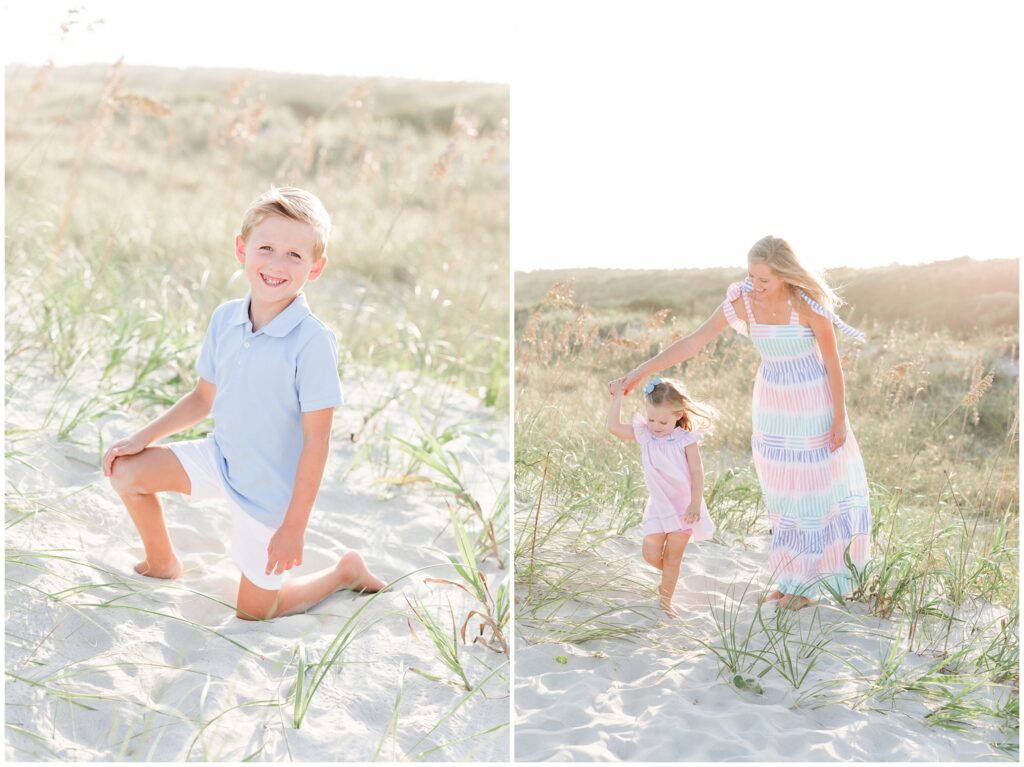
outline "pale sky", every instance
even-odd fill
[[[238,67],[290,72],[366,76],[389,76],[435,80],[508,81],[507,16],[502,3],[465,0],[246,0],[239,2],[224,0],[67,0],[4,0],[5,54],[7,63],[42,64],[52,57],[57,66],[99,62],[114,63],[123,53],[126,65],[145,64],[181,67]],[[69,19],[68,9],[78,7],[77,22],[62,40],[61,24]]]
[[[7,63],[111,63],[124,54],[126,64],[245,67],[296,72],[509,82],[512,96],[512,263],[514,269],[591,266],[664,268],[744,265],[748,246],[765,234],[783,236],[812,267],[937,261],[966,255],[979,259],[1021,256],[1021,135],[1021,13],[1014,2],[906,0],[777,2],[729,0],[637,2],[455,0],[294,0],[131,2],[124,0],[6,0],[3,7]],[[59,25],[77,5],[79,21],[62,40]]]
[[[1024,35],[1016,2],[804,2],[572,3],[535,5],[512,16],[512,256],[514,269],[581,267],[675,268],[744,265],[749,246],[767,233],[786,238],[811,266],[866,266],[934,261],[968,255],[977,259],[1021,256],[1021,230],[1021,48]]]

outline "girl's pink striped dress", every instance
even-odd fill
[[[853,564],[862,569],[869,558],[871,521],[866,475],[859,447],[850,424],[845,444],[833,453],[828,449],[833,417],[832,397],[824,364],[812,328],[801,325],[795,308],[788,324],[763,324],[755,322],[746,283],[731,285],[722,308],[731,327],[750,337],[761,358],[753,390],[751,443],[755,467],[769,514],[772,534],[769,562],[777,589],[785,594],[798,594],[811,597],[827,595],[826,584],[842,595],[853,588],[845,557],[847,548]],[[730,302],[742,294],[750,328],[737,316]],[[804,296],[813,309],[836,322],[844,332],[860,335]]]
[[[704,435],[700,432],[690,432],[678,426],[664,437],[657,437],[651,434],[644,419],[637,414],[632,423],[635,438],[640,446],[643,469],[649,496],[642,523],[643,535],[677,532],[689,532],[693,541],[710,539],[714,534],[715,526],[709,515],[706,504],[702,498],[700,517],[694,525],[683,521],[691,500],[691,477],[685,449],[688,445],[701,442]]]

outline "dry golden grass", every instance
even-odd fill
[[[942,331],[931,333],[899,325],[868,327],[869,342],[862,347],[841,340],[848,413],[864,456],[876,508],[887,504],[898,511],[908,531],[922,525],[926,534],[938,504],[955,503],[960,512],[980,521],[972,556],[986,557],[1005,532],[1016,542],[1019,507],[1017,426],[1018,416],[1015,346],[987,336],[961,343]],[[598,499],[622,496],[623,463],[635,474],[637,457],[607,438],[603,428],[607,396],[604,385],[699,325],[703,317],[674,318],[667,309],[646,315],[625,308],[630,298],[624,294],[621,309],[606,309],[599,314],[575,301],[570,281],[560,279],[522,320],[516,344],[516,442],[517,466],[534,465],[550,453],[552,465],[546,480],[549,495],[565,499],[587,493]],[[715,407],[721,414],[703,452],[709,487],[729,470],[750,471],[750,392],[759,360],[749,341],[728,330],[680,369],[663,373],[681,378],[692,396]],[[534,504],[532,472],[524,469],[518,480],[526,504]],[[1001,581],[1000,600],[1016,599],[1015,577]],[[875,530],[879,540],[901,536],[900,529]],[[1000,522],[1010,518],[1009,531],[998,532]],[[627,411],[640,400],[631,397],[623,408]]]

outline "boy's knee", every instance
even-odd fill
[[[280,593],[276,592],[257,594],[247,593],[243,586],[240,591],[236,604],[236,617],[243,620],[256,621],[268,620],[276,616],[280,603]]]
[[[113,462],[111,469],[111,473],[109,477],[110,484],[117,494],[121,496],[128,494],[137,494],[138,490],[134,487],[136,478],[130,462],[123,458],[119,458]]]
[[[273,617],[265,607],[261,610],[258,606],[249,604],[239,603],[236,607],[236,617],[242,620],[253,621],[261,621]],[[260,613],[269,613],[264,615]]]

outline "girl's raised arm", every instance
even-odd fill
[[[722,306],[720,304],[713,313],[697,330],[672,344],[656,356],[646,361],[619,380],[627,394],[639,381],[664,369],[682,363],[694,356],[729,325]]]
[[[612,394],[612,398],[607,417],[607,427],[608,431],[617,437],[625,441],[635,440],[635,436],[632,428],[630,425],[622,423],[620,413],[622,400],[624,396],[624,391],[620,385]]]

